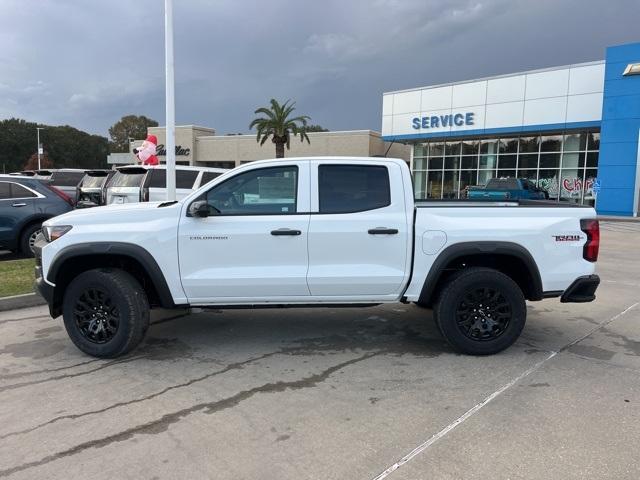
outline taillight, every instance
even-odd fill
[[[581,219],[581,229],[587,236],[587,240],[583,248],[583,258],[588,261],[592,262],[596,262],[598,257],[600,238],[599,221],[595,219]]]
[[[49,189],[61,198],[66,202],[70,204],[68,205],[74,206],[73,200],[65,193],[59,189],[51,185],[46,185]]]

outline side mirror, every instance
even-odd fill
[[[191,203],[188,211],[190,216],[203,218],[215,214],[215,209],[209,205],[206,200],[199,200]]]

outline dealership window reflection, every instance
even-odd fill
[[[526,178],[547,191],[550,199],[593,205],[595,201],[592,186],[597,174],[600,134],[596,131],[573,131],[560,134],[532,135],[446,141],[425,142],[414,145],[413,174],[416,199],[444,199],[465,198],[469,188],[482,187],[493,177],[509,177]]]

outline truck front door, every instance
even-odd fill
[[[302,301],[309,296],[306,278],[308,262],[307,241],[310,203],[309,198],[309,168],[308,161],[265,167],[246,169],[212,187],[197,200],[206,200],[211,215],[207,217],[188,216],[189,203],[181,218],[179,230],[179,256],[182,285],[191,304],[220,303],[248,303],[279,300]]]

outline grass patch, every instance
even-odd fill
[[[33,293],[34,273],[35,259],[24,259],[20,260],[4,261],[0,262],[0,297],[4,297],[29,293]]]

